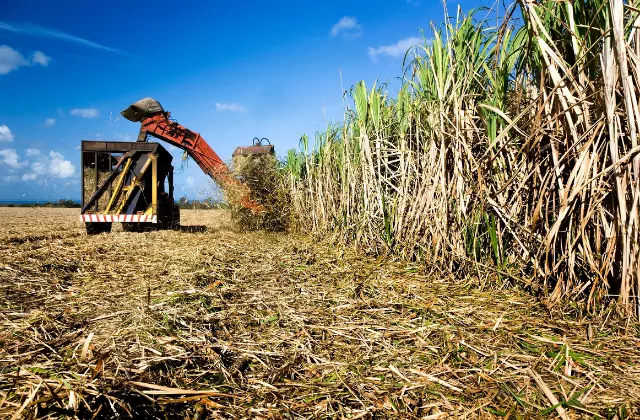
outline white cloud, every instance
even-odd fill
[[[32,36],[50,38],[61,40],[82,45],[88,47],[107,51],[120,54],[129,54],[124,51],[104,46],[100,44],[77,36],[51,29],[46,28],[36,25],[31,24],[19,25],[11,24],[0,21],[0,30],[4,30],[17,33],[21,33]]]
[[[70,114],[74,116],[78,116],[84,118],[93,118],[98,116],[99,114],[99,110],[95,108],[75,108],[70,111]]]
[[[36,160],[30,164],[30,170],[25,171],[20,178],[24,181],[32,181],[41,177],[48,178],[69,178],[75,175],[76,169],[74,165],[70,161],[65,159],[64,155],[58,152],[50,151],[48,155],[43,155],[38,149],[27,149],[26,154],[29,156],[35,156]],[[26,161],[22,165],[27,165]]]
[[[45,126],[50,127],[51,127],[55,125],[56,121],[54,118],[46,118],[45,121]]]
[[[0,161],[10,167],[16,169],[26,165],[28,162],[19,162],[19,157],[15,149],[4,149],[0,151],[0,158],[2,158]]]
[[[4,75],[9,73],[17,69],[22,66],[28,66],[29,62],[25,60],[21,54],[10,47],[6,45],[0,45],[0,75]]]
[[[64,159],[64,156],[60,153],[51,151],[49,155],[51,159],[49,168],[51,176],[55,178],[68,178],[74,175],[75,171],[74,165],[69,161]]]
[[[42,175],[46,173],[46,166],[44,163],[37,161],[39,162],[36,162],[32,163],[31,168],[33,172],[39,175]]]
[[[243,112],[246,110],[245,107],[235,103],[226,104],[222,103],[215,103],[216,111],[221,112],[227,111],[232,112]]]
[[[385,55],[396,58],[404,56],[407,51],[411,48],[415,46],[424,44],[424,40],[420,38],[416,37],[408,37],[410,38],[403,39],[394,44],[383,46],[377,48],[369,47],[368,53],[372,60],[375,61],[377,60],[378,56]]]
[[[32,64],[36,64],[40,65],[47,68],[51,60],[51,58],[40,51],[35,51],[32,55],[31,60]]]
[[[0,125],[0,142],[11,142],[15,139],[13,134],[7,125]]]
[[[6,45],[0,45],[0,75],[5,75],[23,66],[40,65],[46,67],[52,59],[40,51],[36,51],[32,56],[31,61],[26,60],[21,53]]]
[[[344,16],[331,28],[330,35],[334,37],[341,35],[348,38],[354,38],[360,36],[362,33],[362,26],[358,23],[356,18],[352,17]]]

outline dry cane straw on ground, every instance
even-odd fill
[[[605,322],[593,327],[593,339],[587,340],[588,325],[558,313],[551,314],[530,295],[514,291],[480,290],[469,280],[428,276],[417,267],[354,255],[350,250],[332,247],[287,234],[236,231],[222,211],[184,211],[185,225],[207,225],[205,233],[170,231],[127,234],[114,225],[114,233],[87,238],[74,210],[0,208],[0,361],[0,416],[30,418],[66,415],[102,418],[120,416],[192,416],[223,418],[330,418],[341,417],[468,418],[543,417],[547,415],[576,418],[637,416],[640,393],[638,324]]]

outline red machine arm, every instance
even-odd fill
[[[141,127],[139,141],[143,141],[147,134],[167,142],[184,150],[189,154],[205,173],[212,177],[225,192],[228,200],[237,202],[254,213],[258,213],[264,210],[262,206],[250,198],[250,189],[234,177],[228,167],[199,134],[192,131],[169,119],[170,113],[164,112],[140,119]]]

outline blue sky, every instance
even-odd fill
[[[0,17],[0,201],[80,199],[79,143],[83,139],[135,141],[139,125],[122,119],[118,113],[136,100],[150,96],[158,100],[180,123],[201,134],[223,159],[229,159],[235,146],[249,144],[255,136],[270,138],[280,156],[298,145],[299,136],[321,130],[327,121],[343,119],[341,83],[346,90],[358,81],[389,83],[391,91],[398,85],[404,50],[422,37],[420,29],[428,30],[430,22],[443,22],[442,2],[422,0],[289,2],[234,2],[192,1],[179,4],[172,1],[138,2],[122,1],[94,2],[71,0],[61,2],[18,0],[4,0]],[[193,161],[181,169],[179,150],[172,150],[175,157],[177,197],[204,198],[215,190]],[[478,5],[481,0],[459,1],[465,12]],[[447,2],[452,15],[458,2]]]

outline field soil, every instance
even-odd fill
[[[183,230],[136,233],[123,232],[115,223],[113,233],[87,237],[76,209],[0,208],[0,418],[36,418],[74,416],[81,418],[537,418],[638,418],[640,401],[640,329],[636,321],[615,319],[606,313],[597,321],[582,320],[548,308],[523,291],[480,288],[477,281],[436,274],[424,267],[357,255],[354,251],[289,234],[236,231],[223,211],[183,211]]]

